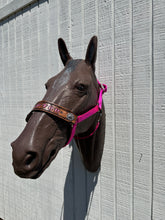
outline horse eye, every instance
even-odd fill
[[[81,84],[77,85],[76,88],[80,91],[85,91],[86,89],[85,85]]]

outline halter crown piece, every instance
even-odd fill
[[[78,122],[79,123],[83,121],[96,113],[101,111],[102,109],[102,95],[107,91],[107,87],[105,84],[101,84],[97,79],[98,85],[99,83],[100,90],[99,97],[96,106],[91,109],[85,113],[81,115],[75,115],[74,113],[67,109],[63,107],[53,103],[46,101],[39,101],[34,107],[31,112],[27,115],[26,120],[27,121],[28,121],[33,111],[38,111],[45,112],[52,115],[60,118],[72,124],[72,129],[70,137],[66,145],[65,146],[69,144],[74,137],[78,139],[84,139],[89,137],[93,135],[96,130],[98,129],[99,125],[99,120],[98,122],[95,129],[94,130],[89,136],[83,137],[75,137],[75,133]]]

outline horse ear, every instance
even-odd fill
[[[66,45],[63,39],[61,38],[59,38],[58,41],[58,47],[60,56],[62,61],[64,65],[65,66],[68,60],[72,59],[72,58],[69,53],[67,49]]]
[[[90,41],[88,45],[88,46],[85,59],[86,63],[90,64],[91,65],[93,70],[95,71],[95,65],[97,54],[97,37],[95,36],[93,36]]]

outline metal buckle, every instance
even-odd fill
[[[69,121],[73,121],[74,119],[74,115],[72,113],[68,113],[66,117]]]

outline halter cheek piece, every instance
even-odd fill
[[[53,103],[46,101],[39,101],[34,107],[31,112],[27,115],[26,120],[27,121],[28,121],[34,111],[39,111],[44,112],[49,114],[60,118],[72,124],[72,129],[70,137],[66,145],[65,146],[69,144],[74,137],[78,139],[84,139],[89,137],[93,135],[96,130],[98,129],[99,125],[99,120],[98,122],[95,129],[94,130],[89,136],[83,137],[75,137],[75,133],[78,122],[79,123],[83,121],[96,113],[101,111],[102,107],[102,95],[107,91],[107,87],[105,84],[101,84],[98,80],[98,82],[100,89],[99,97],[97,103],[98,104],[87,112],[81,115],[75,115],[74,113],[67,109],[63,107]]]

